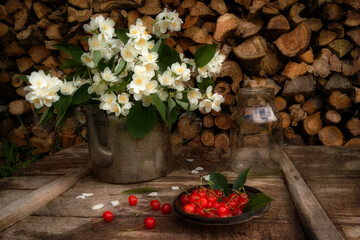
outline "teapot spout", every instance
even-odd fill
[[[111,149],[106,146],[102,146],[99,140],[98,132],[97,132],[94,119],[93,114],[98,114],[99,108],[98,110],[98,106],[93,106],[89,105],[82,108],[83,113],[85,114],[88,126],[89,148],[91,162],[97,166],[97,167],[104,168],[110,167],[113,161],[114,156],[111,150]]]

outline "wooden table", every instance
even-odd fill
[[[136,213],[146,208],[152,198],[145,194],[138,194],[138,205],[133,207],[128,206],[127,201],[128,196],[120,193],[125,190],[140,187],[153,187],[157,189],[159,197],[165,202],[171,203],[180,192],[171,190],[172,185],[184,187],[198,185],[200,174],[191,174],[191,170],[199,166],[204,167],[203,175],[209,174],[216,166],[225,166],[220,162],[211,164],[207,161],[197,160],[191,163],[186,161],[181,154],[177,154],[177,167],[166,177],[149,182],[140,184],[119,185],[103,183],[96,180],[90,174],[80,180],[71,188],[29,216],[0,232],[0,239],[130,239],[134,238],[155,239],[271,239],[307,239],[306,235],[284,180],[282,176],[249,177],[247,185],[257,188],[275,199],[269,211],[263,216],[245,223],[233,226],[219,227],[213,227],[190,224],[177,217],[175,213],[163,216],[160,211],[146,210],[140,217],[135,217]],[[305,147],[291,146],[284,149],[338,230],[345,239],[360,239],[360,149],[340,147],[309,146]],[[0,180],[0,209],[6,209],[14,200],[25,199],[34,191],[40,189],[62,176],[79,168],[84,168],[88,161],[88,153],[85,145],[78,145],[41,160],[18,172],[16,176]],[[147,215],[156,218],[156,227],[151,230],[139,229],[132,232],[124,229],[140,226]],[[106,223],[102,221],[95,223],[107,209],[115,214],[114,222]],[[94,193],[94,196],[83,199],[75,199],[81,193]],[[100,203],[106,204],[104,208],[99,210],[92,210],[92,206]],[[115,199],[121,202],[120,207],[115,208],[109,203]],[[225,170],[221,172],[231,178],[236,177],[233,172]]]

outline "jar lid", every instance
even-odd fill
[[[267,94],[274,95],[274,90],[273,88],[259,87],[247,87],[245,88],[240,88],[238,91],[239,94],[256,95],[260,95]]]

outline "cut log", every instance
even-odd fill
[[[85,0],[68,0],[69,4],[70,4],[78,8],[85,9],[89,8],[89,1]]]
[[[15,100],[11,102],[10,101],[9,108],[9,112],[13,115],[21,115],[28,112],[31,112],[31,106],[29,102],[24,99],[18,99],[20,100]]]
[[[6,72],[0,72],[0,82],[2,83],[6,83],[10,82],[10,77],[8,73]]]
[[[231,89],[230,90],[230,85],[228,83],[224,82],[221,82],[217,83],[214,89],[214,93],[218,93],[220,95],[224,96],[229,93],[230,93]]]
[[[303,104],[305,100],[305,99],[304,95],[300,94],[296,94],[298,95],[295,95],[294,99],[297,104]]]
[[[262,9],[263,14],[267,15],[271,15],[272,16],[277,15],[279,14],[279,10],[278,3],[274,1],[275,2],[267,2]]]
[[[33,5],[33,9],[36,15],[39,19],[42,19],[51,12],[52,12],[52,9],[46,6],[44,3],[40,2],[34,2]]]
[[[347,59],[341,61],[342,67],[342,72],[343,76],[350,77],[352,74],[353,76],[353,70],[354,66],[353,66],[351,61]]]
[[[195,0],[184,0],[184,2],[183,0],[179,6],[179,8],[188,9],[195,7],[197,1]]]
[[[256,18],[251,21],[241,20],[240,20],[239,24],[234,34],[236,36],[238,36],[242,38],[247,38],[256,34],[261,30],[263,23],[262,19],[260,18]]]
[[[341,20],[343,14],[343,10],[341,6],[335,3],[326,3],[322,8],[322,18],[325,20],[330,20],[337,21]]]
[[[337,33],[333,31],[324,29],[323,29],[317,34],[316,39],[316,45],[320,46],[324,46],[328,44],[334,40],[337,36]]]
[[[193,40],[194,42],[204,44],[204,43],[211,44],[213,43],[212,37],[210,36],[206,30],[207,29],[203,29],[197,26],[191,26],[185,30],[182,36]]]
[[[334,54],[331,54],[333,55],[329,58],[330,70],[334,72],[341,72],[341,62],[338,57]]]
[[[8,33],[10,29],[6,24],[0,22],[0,37],[6,36]]]
[[[212,128],[214,126],[215,122],[214,121],[214,117],[210,114],[208,114],[204,116],[203,121],[203,126],[206,128]]]
[[[214,146],[215,140],[215,136],[213,130],[205,129],[201,134],[201,140],[202,144],[206,147],[210,147]]]
[[[29,50],[29,54],[31,58],[34,62],[39,64],[40,63],[50,56],[50,52],[45,46],[41,45],[35,45]]]
[[[331,30],[337,33],[337,38],[343,38],[345,34],[345,32],[344,28],[342,24],[338,22],[330,22],[327,27],[327,29]]]
[[[270,19],[268,23],[265,28],[265,33],[267,37],[270,41],[272,41],[276,39],[282,35],[282,34],[287,33],[290,29],[290,25],[288,21],[285,16],[281,15],[279,15]]]
[[[347,130],[354,136],[356,136],[360,135],[360,122],[359,118],[355,117],[350,118],[347,122],[346,125]]]
[[[216,23],[212,22],[205,22],[202,26],[201,28],[206,29],[207,32],[210,33],[214,33],[216,29]]]
[[[216,29],[213,36],[216,41],[222,42],[228,37],[234,33],[237,29],[240,23],[240,19],[238,17],[231,13],[226,13],[218,18],[216,24]]]
[[[337,124],[341,122],[341,116],[338,112],[333,110],[330,110],[326,112],[323,118],[324,118],[324,122],[328,124]]]
[[[9,141],[17,148],[24,147],[28,145],[28,140],[23,138],[21,138],[15,135],[14,129],[12,130],[11,130],[8,136]]]
[[[225,14],[228,10],[226,5],[224,1],[225,0],[212,0],[209,6],[212,9],[221,15]]]
[[[65,149],[70,147],[74,145],[74,140],[75,142],[76,135],[73,135],[61,134],[60,141],[61,139],[61,144],[62,148],[64,148]]]
[[[24,98],[25,98],[25,97],[29,91],[25,90],[24,91],[24,87],[20,87],[16,89],[16,94]]]
[[[199,125],[196,121],[192,121],[192,119],[191,118],[187,116],[182,116],[178,121],[177,128],[180,135],[182,137],[185,139],[190,140],[194,138],[199,133],[200,129]]]
[[[214,144],[215,148],[224,149],[228,149],[230,144],[230,142],[228,134],[224,133],[220,133],[215,136],[215,140]]]
[[[284,134],[285,142],[292,145],[305,145],[304,141],[301,136],[300,134],[296,134],[293,128],[291,127],[286,127],[288,128],[284,129]]]
[[[360,103],[360,88],[353,87],[355,91],[354,94],[354,102],[356,103]]]
[[[67,9],[67,21],[71,23],[80,22],[85,22],[89,20],[92,15],[92,9],[87,9],[79,10],[69,6]]]
[[[328,91],[329,92],[336,90],[344,92],[351,92],[352,90],[352,85],[350,81],[346,78],[336,73],[337,74],[333,74],[327,82],[324,88],[324,90]]]
[[[311,135],[315,135],[319,133],[319,132],[322,128],[322,122],[320,112],[317,112],[313,114],[308,116],[304,121],[303,123],[303,127],[306,133],[311,136]]]
[[[205,19],[208,18],[212,18],[210,17],[216,16],[216,13],[209,8],[205,3],[197,1],[194,7],[190,8],[190,15],[193,16],[199,16]]]
[[[310,41],[311,36],[311,32],[304,24],[300,24],[300,25],[290,32],[282,35],[274,42],[283,55],[284,55],[288,57],[293,57],[302,54],[308,46]]]
[[[274,104],[277,110],[279,111],[283,111],[287,106],[287,102],[285,98],[281,96],[276,96],[274,99]]]
[[[288,17],[291,22],[291,23],[293,26],[297,26],[305,20],[306,19],[300,16],[301,15],[305,12],[306,6],[302,3],[296,3],[290,8]]]
[[[26,8],[22,8],[20,11],[14,14],[14,18],[15,22],[14,29],[15,31],[19,31],[24,29],[28,18],[28,10]]]
[[[307,64],[303,62],[299,63],[292,62],[290,61],[285,67],[281,74],[282,75],[287,77],[291,79],[296,78],[307,73]]]
[[[195,26],[200,26],[202,21],[201,20],[199,17],[200,16],[193,16],[189,15],[187,16],[186,17],[184,23],[182,26],[183,29],[186,29],[192,26],[197,25]]]
[[[141,14],[136,10],[130,10],[132,11],[128,12],[127,17],[128,27],[129,29],[131,25],[135,25],[136,23],[136,19],[141,17]]]
[[[145,15],[156,15],[161,12],[163,11],[162,6],[161,8],[160,0],[145,0],[145,3],[143,7],[137,9],[138,11],[139,12]]]
[[[19,88],[20,87],[25,86],[25,81],[17,77],[21,75],[19,74],[14,74],[12,77],[11,81],[11,85],[15,88]]]
[[[339,146],[343,145],[344,141],[344,137],[341,131],[335,126],[326,126],[320,130],[318,134],[319,138],[320,141],[326,146]]]
[[[284,129],[290,126],[291,122],[290,115],[288,113],[284,112],[280,112],[280,114],[282,118],[282,124]]]
[[[34,62],[32,61],[30,57],[21,57],[23,58],[19,58],[16,60],[17,66],[18,64],[18,68],[20,72],[21,73],[22,73],[28,70],[32,67],[34,66]]]
[[[54,136],[55,132],[54,132],[48,136],[47,137],[46,139],[40,138],[35,136],[31,137],[30,142],[31,140],[32,145],[40,151],[44,153],[49,152],[52,145],[53,145],[54,141]]]
[[[306,51],[302,54],[299,57],[300,61],[302,61],[309,64],[312,64],[314,60],[314,56],[312,48],[310,48],[310,49]]]
[[[235,0],[235,4],[236,3],[242,6],[246,9],[249,10],[249,9],[251,5],[252,0]]]
[[[230,115],[224,113],[219,116],[215,117],[215,126],[220,129],[223,130],[228,130],[230,128],[231,120]]]
[[[277,85],[273,79],[268,78],[264,78],[256,76],[252,76],[252,79],[254,80],[248,79],[249,80],[244,80],[244,82],[243,86],[246,87],[255,87],[253,88],[260,87],[270,88],[274,89],[274,95],[276,95],[281,89],[281,87]]]
[[[258,15],[267,2],[271,1],[269,0],[253,0],[251,5],[249,9],[249,17],[250,19],[253,18],[253,17]]]
[[[42,64],[49,69],[60,66],[61,64],[58,59],[54,56],[49,56]]]
[[[300,104],[294,104],[289,107],[290,119],[294,122],[300,122],[304,120],[307,116],[307,112],[302,109]]]
[[[224,99],[223,105],[230,106],[234,105],[235,103],[235,96],[233,94],[230,93],[226,94],[224,97],[223,95]]]
[[[349,147],[359,147],[360,149],[360,138],[353,138],[351,139],[344,144],[344,146]]]
[[[23,3],[21,1],[17,0],[9,0],[11,1],[6,1],[5,5],[4,5],[7,11],[7,13],[12,14],[16,12],[21,10],[21,9],[25,7]]]
[[[22,46],[16,41],[13,41],[4,51],[5,54],[9,56],[18,56],[25,55],[26,53],[26,52]]]
[[[289,97],[294,96],[297,94],[302,94],[306,97],[307,97],[313,94],[315,90],[316,84],[316,83],[315,79],[313,75],[306,75],[290,80],[286,80],[282,94],[285,98]]]
[[[360,46],[360,27],[356,28],[355,28],[348,31],[346,33],[355,43],[358,46]]]
[[[304,19],[304,21],[302,23],[308,28],[312,31],[317,32],[322,29],[323,25],[321,20],[316,18],[311,18],[309,19]]]
[[[217,76],[216,74],[216,78],[230,77],[232,80],[231,86],[231,90],[235,93],[236,93],[240,86],[240,84],[243,79],[243,75],[242,70],[238,63],[234,61],[225,61],[222,66],[221,71]]]
[[[31,130],[34,135],[35,136],[39,138],[45,139],[49,137],[54,132],[55,128],[56,118],[52,118],[46,123],[42,125],[37,125],[33,126]]]
[[[345,110],[349,108],[351,104],[351,100],[347,95],[342,93],[339,91],[332,91],[330,95],[328,100],[331,107],[335,108],[335,110]]]
[[[351,51],[354,46],[351,42],[345,39],[337,39],[333,41],[328,45],[331,50],[340,58],[344,56],[349,52]]]
[[[284,10],[288,8],[298,1],[299,0],[278,0],[279,10],[283,11]]]
[[[62,40],[64,32],[64,26],[60,24],[53,24],[49,26],[45,33],[45,34],[49,39],[56,40]]]
[[[344,23],[347,26],[351,27],[355,27],[360,25],[360,13],[356,11],[352,10],[348,10],[346,13],[346,19]]]
[[[183,138],[181,137],[177,131],[174,131],[171,136],[170,140],[173,145],[179,145],[183,143]]]
[[[302,106],[302,109],[306,111],[308,114],[312,114],[318,110],[322,108],[323,104],[323,96],[319,95],[318,95],[316,96],[315,96],[306,101]]]

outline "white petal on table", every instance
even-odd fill
[[[84,195],[80,195],[75,198],[77,199],[85,199],[85,196]]]
[[[111,201],[111,204],[114,206],[116,206],[120,204],[121,203],[117,200],[113,200],[115,201]]]
[[[186,161],[190,162],[194,162],[196,160],[194,159],[186,159]]]
[[[175,191],[179,190],[180,188],[177,186],[172,186],[171,189]]]
[[[200,172],[196,170],[192,170],[191,173],[194,174],[198,174]]]
[[[202,167],[196,167],[195,170],[199,171],[203,171],[205,169]]]
[[[158,195],[158,193],[156,192],[152,192],[147,195],[150,196],[154,197]]]
[[[210,179],[210,175],[206,175],[202,177],[207,181],[211,180]]]
[[[94,193],[82,193],[83,196],[88,197],[94,196]]]
[[[94,206],[91,208],[94,210],[100,209],[104,207],[104,204],[98,204]]]

